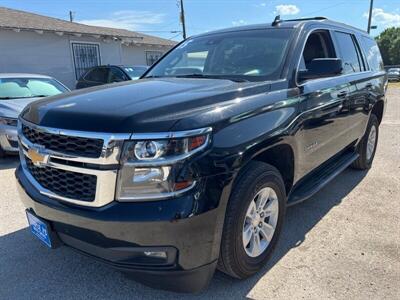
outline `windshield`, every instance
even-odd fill
[[[47,78],[0,78],[0,100],[24,98],[44,97],[56,95],[64,92],[69,91],[67,89],[55,80]]]
[[[206,77],[228,79],[239,79],[253,81],[277,79],[279,78],[286,53],[292,30],[288,29],[263,29],[214,34],[190,39],[184,42],[172,51],[156,64],[145,77],[186,77],[201,78]]]
[[[141,67],[136,66],[138,67],[124,67],[125,72],[128,73],[129,77],[132,79],[137,79],[144,74],[144,73],[148,68],[144,66],[143,67],[139,66]]]

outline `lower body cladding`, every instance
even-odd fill
[[[20,197],[28,211],[32,213],[49,224],[53,234],[58,237],[60,242],[90,256],[99,259],[128,274],[136,280],[152,287],[182,292],[198,292],[206,288],[215,271],[218,259],[225,204],[197,215],[188,215],[184,212],[192,210],[194,196],[190,193],[171,199],[159,201],[131,203],[113,202],[104,207],[93,209],[69,205],[52,199],[39,193],[26,178],[20,166],[16,172]]]
[[[18,144],[17,129],[16,127],[8,126],[4,126],[0,125],[0,146],[2,150],[8,153],[18,154]]]

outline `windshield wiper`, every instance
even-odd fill
[[[238,78],[229,76],[221,75],[216,75],[198,74],[187,74],[183,75],[178,75],[173,77],[180,78],[198,78],[213,79],[230,80],[234,82],[248,82],[248,80],[242,78]]]

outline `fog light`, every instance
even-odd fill
[[[162,251],[147,251],[143,253],[146,254],[144,255],[151,257],[161,258],[166,259],[167,257],[167,253]]]

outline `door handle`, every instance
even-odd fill
[[[339,93],[338,92],[337,97],[343,98],[346,97],[348,93],[345,91],[343,91]]]
[[[368,83],[367,82],[366,87],[368,90],[373,88],[371,87],[373,86],[372,83]]]

